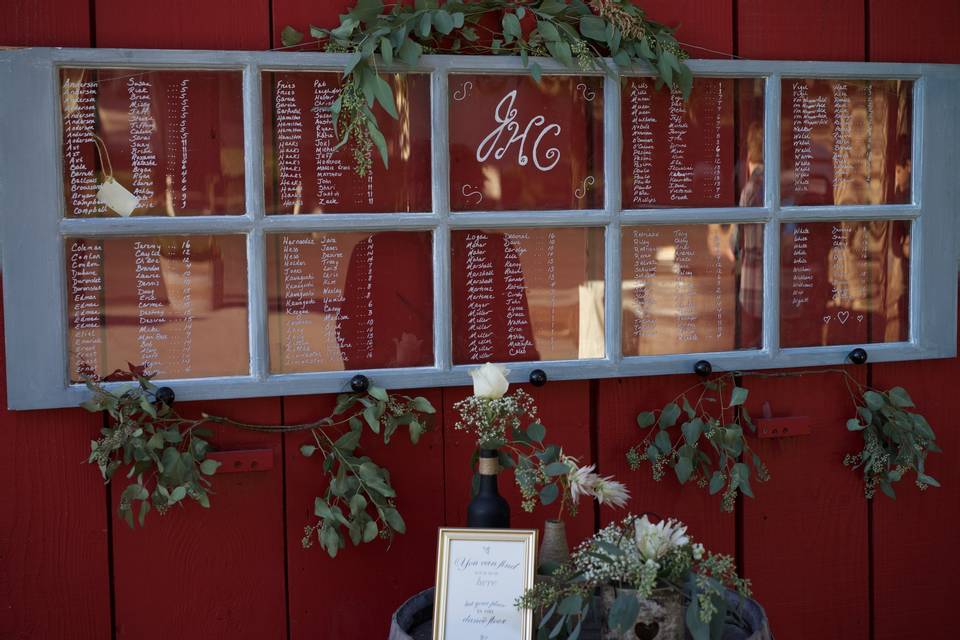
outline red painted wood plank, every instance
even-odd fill
[[[862,0],[808,0],[801,2],[790,0],[738,0],[738,19],[739,55],[744,58],[767,59],[838,60],[863,60],[865,47],[864,4]]]
[[[870,0],[870,61],[881,61],[949,63],[960,63],[960,45],[955,35],[960,29],[960,4],[954,0],[929,0],[907,6],[900,0]]]
[[[53,46],[90,47],[90,0],[34,0],[30,2],[13,1],[0,3],[0,46]]]
[[[339,24],[338,14],[344,13],[356,3],[351,0],[328,0],[322,3],[318,3],[311,0],[275,0],[271,3],[273,20],[272,47],[281,47],[281,32],[287,26],[291,26],[304,34],[305,42],[313,39],[309,34],[309,25],[325,28],[333,28]]]
[[[104,638],[110,635],[110,593],[104,488],[97,469],[83,463],[89,451],[89,441],[98,435],[102,417],[79,409],[13,412],[7,410],[5,352],[0,321],[0,433],[5,441],[0,450],[0,637],[19,640],[42,638]]]
[[[638,471],[631,471],[626,459],[626,452],[641,441],[646,433],[637,427],[636,416],[643,411],[658,410],[699,381],[694,375],[652,377],[603,380],[598,382],[597,413],[599,448],[599,470],[604,475],[614,474],[618,480],[626,482],[632,494],[629,508],[632,513],[652,512],[664,518],[671,517],[679,519],[686,523],[691,534],[713,551],[733,554],[735,550],[735,519],[733,514],[720,512],[720,496],[710,496],[706,490],[693,485],[681,486],[670,469],[660,482],[653,480],[650,469],[646,462]],[[601,513],[601,522],[605,524],[620,515],[605,509]]]
[[[667,25],[676,28],[675,36],[689,52],[692,58],[728,58],[733,51],[733,0],[714,0],[710,2],[699,0],[646,0],[636,3],[645,11],[648,18]]]
[[[402,428],[388,446],[384,445],[381,438],[366,430],[360,451],[391,472],[391,482],[397,492],[397,506],[407,525],[407,533],[396,536],[391,545],[379,540],[355,548],[351,543],[333,559],[316,543],[307,550],[301,546],[305,526],[313,521],[314,498],[326,491],[326,477],[322,471],[322,459],[318,456],[307,458],[300,453],[300,445],[313,441],[308,431],[286,435],[287,566],[290,603],[290,638],[381,638],[387,635],[393,611],[408,598],[433,584],[434,576],[437,528],[443,524],[443,494],[444,472],[442,419],[438,413],[432,427],[414,447]],[[334,396],[285,398],[285,419],[288,424],[307,422],[328,415],[333,406]],[[441,397],[439,390],[414,390],[405,394],[426,396],[440,411]]]
[[[589,381],[573,381],[569,382],[550,382],[541,389],[522,384],[521,388],[533,397],[539,410],[538,415],[547,430],[546,442],[560,445],[566,454],[576,457],[583,465],[592,462],[590,451],[590,426]],[[471,498],[472,473],[470,463],[476,441],[465,432],[454,429],[458,414],[451,406],[473,392],[471,388],[443,389],[445,411],[444,430],[445,445],[444,454],[445,464],[446,522],[447,526],[466,526],[466,511]],[[508,500],[511,510],[511,526],[515,528],[534,528],[542,531],[544,520],[557,517],[558,505],[540,506],[531,514],[522,510],[520,494],[511,471],[500,474],[499,491]],[[586,502],[582,502],[577,518],[565,517],[568,540],[571,547],[594,533],[592,510]]]
[[[96,0],[96,43],[98,47],[155,48],[230,50],[262,50],[270,47],[269,19],[269,0],[208,0],[201,2],[190,0],[165,0],[161,2],[131,2],[124,0]]]
[[[763,403],[768,401],[775,417],[808,417],[811,434],[785,438],[751,438],[750,445],[768,466],[771,478],[767,483],[751,482],[756,499],[743,498],[743,571],[753,582],[756,597],[766,609],[774,633],[779,640],[837,637],[866,639],[869,633],[867,527],[867,504],[863,496],[861,476],[841,465],[844,454],[858,451],[859,437],[845,428],[845,421],[855,413],[841,375],[831,373],[792,378],[766,379],[748,378],[742,383],[749,389],[748,408],[753,416],[759,416]],[[850,372],[865,382],[866,368],[850,368]]]
[[[214,475],[210,510],[206,510],[192,502],[162,516],[152,510],[143,529],[132,530],[116,514],[117,501],[124,486],[122,475],[113,486],[113,547],[117,637],[121,639],[240,637],[285,639],[283,482],[281,436],[246,432],[228,426],[214,427],[215,435],[210,441],[220,450],[271,449],[275,466],[271,471]],[[203,411],[261,424],[281,423],[280,399],[251,400],[192,403],[177,406],[182,415],[195,415]],[[145,604],[145,594],[169,594],[177,615],[167,617],[161,625]]]

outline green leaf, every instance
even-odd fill
[[[358,430],[351,430],[343,434],[334,442],[333,446],[343,453],[352,454],[353,452],[359,444],[362,432]]]
[[[307,444],[303,444],[305,445],[301,445],[300,450],[301,454],[306,457],[310,457],[316,452],[317,448],[316,446]]]
[[[685,484],[692,474],[693,470],[693,466],[691,460],[686,457],[680,457],[674,467],[674,470],[678,479],[681,484]]]
[[[865,429],[868,425],[861,424],[857,418],[851,418],[846,422],[846,426],[849,431],[860,431]]]
[[[183,486],[176,486],[170,494],[171,501],[178,502],[183,499],[186,495],[186,488]]]
[[[585,37],[606,44],[607,39],[606,34],[606,23],[602,18],[590,15],[581,17],[579,24],[580,33]]]
[[[358,0],[355,7],[351,13],[353,17],[364,22],[372,22],[382,13],[383,9],[382,0]]]
[[[545,475],[549,477],[554,477],[568,474],[571,470],[569,465],[566,462],[554,462],[547,465],[544,470]]]
[[[879,484],[882,492],[890,498],[896,501],[896,495],[894,490],[892,486],[889,481],[885,480],[881,480]]]
[[[668,454],[672,449],[671,439],[666,431],[659,431],[656,436],[654,442],[656,446],[662,454]]]
[[[667,57],[668,52],[662,52],[657,62],[657,67],[660,77],[667,86],[669,88],[673,86],[672,68]]]
[[[900,408],[907,408],[915,406],[911,398],[905,389],[899,386],[893,388],[888,391],[888,396],[890,397],[892,404]]]
[[[541,444],[546,434],[546,428],[539,422],[534,422],[529,425],[527,429],[527,436],[532,440]]]
[[[666,429],[673,426],[676,422],[680,415],[681,411],[680,407],[675,403],[668,403],[663,409],[660,415],[659,424],[660,429]]]
[[[556,461],[559,457],[560,449],[558,445],[553,444],[546,447],[544,451],[539,451],[535,453],[538,459],[544,464],[549,464]]]
[[[333,514],[325,500],[320,497],[316,497],[315,500],[314,511],[314,515],[321,518],[326,519],[332,518]]]
[[[370,405],[364,409],[363,416],[372,431],[378,435],[380,432],[380,413],[377,405]]]
[[[551,483],[544,486],[541,490],[539,495],[542,505],[546,506],[552,503],[556,500],[560,493],[559,488],[555,483]]]
[[[281,42],[283,46],[288,47],[298,45],[303,39],[303,34],[291,26],[285,26],[281,33]]]
[[[552,57],[567,66],[573,66],[573,59],[570,45],[566,42],[560,41],[562,42],[546,42],[545,44]]]
[[[710,640],[710,632],[709,625],[700,618],[699,593],[695,580],[691,579],[687,581],[691,588],[690,601],[686,608],[685,616],[686,626],[693,640]]]
[[[366,499],[361,493],[357,493],[349,499],[349,506],[351,515],[355,516],[365,510],[368,504]]]
[[[887,404],[882,395],[872,390],[868,390],[863,395],[865,401],[869,409],[873,411],[878,411]]]
[[[413,398],[410,402],[409,406],[412,410],[427,414],[434,414],[436,410],[430,402],[426,398],[418,396]]]
[[[917,479],[921,482],[928,485],[936,487],[941,487],[940,483],[933,477],[925,474],[919,473]]]
[[[373,120],[367,120],[367,128],[372,141],[377,148],[384,166],[385,167],[389,166],[388,150],[385,138]]]
[[[534,80],[539,83],[542,81],[542,67],[538,63],[534,62],[530,64],[529,69],[531,75]]]
[[[375,399],[380,401],[387,402],[389,399],[388,393],[381,387],[370,385],[368,389],[368,394]],[[382,80],[378,75],[378,78]]]
[[[393,60],[393,49],[392,44],[389,39],[385,37],[381,37],[380,42],[380,54],[383,59],[385,64],[388,65],[392,64]]]
[[[506,41],[511,41],[505,37],[509,36],[520,39],[522,36],[522,31],[519,19],[516,14],[508,12],[503,14],[502,23],[503,31]]]
[[[452,14],[453,24],[454,28],[459,29],[463,28],[464,24],[464,19],[465,17],[463,12],[457,11]]]
[[[387,508],[383,510],[383,516],[388,525],[393,529],[402,534],[406,532],[405,522],[399,512],[393,508]]]
[[[685,442],[691,446],[696,446],[697,443],[702,433],[703,427],[703,423],[700,418],[696,418],[688,422],[684,423],[681,427]]]
[[[420,20],[417,33],[422,38],[428,38],[430,34],[432,26],[432,17],[430,12],[424,12]]]
[[[376,521],[370,519],[364,526],[362,537],[363,542],[366,543],[370,542],[376,538],[379,530]]]
[[[433,13],[433,25],[436,27],[437,31],[444,35],[448,34],[453,30],[454,26],[453,18],[449,12],[443,9],[440,9]]]
[[[637,415],[636,420],[639,428],[643,429],[649,427],[653,425],[655,421],[655,416],[654,412],[649,411],[645,411]]]
[[[422,53],[422,48],[420,44],[408,38],[406,38],[397,53],[403,63],[412,66],[416,64]]]
[[[555,25],[548,20],[538,20],[537,25],[537,29],[544,39],[546,41],[558,41],[562,39]]]
[[[734,386],[731,393],[730,407],[742,405],[746,401],[748,394],[748,389],[738,386]]]
[[[657,446],[651,445],[646,449],[646,455],[649,462],[655,462],[661,455],[660,451]]]
[[[200,471],[205,475],[214,475],[222,463],[216,460],[210,459],[205,459],[200,464]]]
[[[687,398],[685,394],[682,399],[682,407],[683,411],[687,414],[688,418],[692,420],[696,415],[695,411]]]
[[[409,432],[409,436],[412,444],[418,444],[422,434],[426,432],[426,427],[417,420],[412,420],[408,428]]]
[[[148,400],[146,396],[141,396],[139,402],[140,408],[146,413],[153,418],[157,418],[157,414],[156,407]]]
[[[709,491],[710,495],[714,495],[720,491],[724,487],[725,483],[725,479],[720,471],[715,471],[712,476],[710,482],[709,487]]]
[[[631,589],[620,593],[614,602],[610,610],[608,617],[608,625],[611,630],[615,630],[622,634],[634,626],[639,611],[640,605],[635,593]]]
[[[572,594],[561,600],[556,611],[563,615],[573,615],[579,613],[580,610],[583,604],[583,597],[578,594]]]

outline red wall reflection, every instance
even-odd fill
[[[61,83],[65,209],[69,217],[103,217],[117,215],[96,199],[97,187],[112,170],[112,177],[140,200],[133,215],[188,216],[218,214],[241,214],[245,212],[242,91],[241,71],[148,71],[124,69],[61,69]],[[103,148],[97,149],[97,138],[103,141]]]
[[[385,168],[376,146],[358,160],[352,141],[334,151],[343,133],[344,119],[338,122],[341,131],[335,131],[330,105],[341,95],[342,74],[337,72],[264,72],[263,77],[263,115],[265,206],[268,213],[421,212],[431,211],[430,78],[428,74],[393,74],[383,76],[393,89],[399,118],[395,119],[377,103],[372,107],[387,144],[389,168]],[[366,163],[370,168],[363,177],[356,173],[357,163]],[[361,136],[366,132],[353,132],[352,140]]]
[[[601,208],[603,203],[603,78],[587,76],[545,76],[539,84],[529,76],[466,75],[456,74],[449,77],[450,179],[451,209],[455,211],[580,209]]]

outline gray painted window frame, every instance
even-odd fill
[[[469,384],[469,366],[451,365],[450,231],[454,229],[530,226],[593,226],[605,228],[605,357],[601,359],[512,363],[510,381],[525,381],[533,368],[543,368],[551,380],[689,373],[695,360],[708,359],[718,371],[841,364],[855,346],[864,346],[872,363],[956,356],[958,174],[952,167],[960,166],[960,66],[928,64],[690,60],[696,76],[765,78],[765,202],[763,207],[620,210],[620,78],[604,78],[604,208],[590,211],[485,212],[451,213],[449,209],[448,107],[448,75],[463,72],[526,74],[519,58],[488,56],[425,56],[415,68],[397,65],[383,69],[431,73],[433,211],[419,214],[356,214],[337,216],[264,216],[260,72],[274,70],[342,70],[347,55],[314,53],[37,48],[0,52],[0,175],[8,404],[13,410],[73,406],[89,396],[83,385],[69,384],[67,372],[67,324],[63,236],[107,236],[138,234],[247,234],[251,375],[168,380],[181,400],[308,394],[345,391],[351,376],[361,372],[382,387],[407,388]],[[246,203],[245,215],[192,218],[64,219],[58,68],[66,66],[150,69],[231,69],[243,72]],[[433,232],[435,366],[425,367],[270,375],[268,364],[265,232],[380,229],[429,230]],[[764,222],[764,340],[760,350],[629,357],[620,355],[620,228],[623,223]],[[913,200],[907,205],[786,207],[779,206],[780,80],[789,77],[914,79]],[[902,218],[912,221],[909,341],[896,343],[779,349],[779,226],[783,221]],[[546,74],[587,75],[549,60],[538,59]],[[622,75],[649,75],[639,68]]]

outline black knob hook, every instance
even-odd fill
[[[367,376],[361,374],[357,374],[350,379],[350,387],[353,392],[360,393],[366,392],[369,388],[370,384]]]
[[[154,395],[156,402],[163,404],[171,408],[175,401],[175,393],[172,388],[165,386],[157,389]]]
[[[548,379],[546,372],[541,369],[534,369],[529,376],[529,381],[532,385],[537,387],[541,387],[545,385]]]
[[[694,368],[694,373],[699,376],[705,378],[709,376],[712,372],[712,366],[710,362],[706,360],[700,360],[695,363]]]
[[[848,359],[854,364],[861,365],[867,362],[868,357],[867,351],[862,348],[854,348],[848,355]]]

